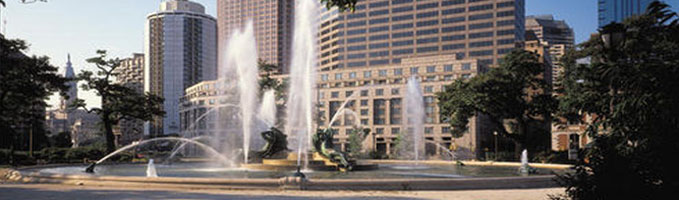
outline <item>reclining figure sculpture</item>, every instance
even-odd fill
[[[334,150],[333,138],[334,132],[330,129],[324,129],[326,130],[319,129],[312,139],[313,144],[316,151],[322,156],[328,158],[331,162],[336,163],[341,170],[351,170],[352,168],[351,164],[347,160],[345,154],[335,149]]]

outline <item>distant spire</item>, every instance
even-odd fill
[[[70,66],[71,60],[70,53],[68,53],[67,56],[67,62]]]

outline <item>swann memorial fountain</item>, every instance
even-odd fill
[[[250,189],[276,188],[318,190],[421,190],[554,187],[553,173],[565,170],[568,165],[529,164],[490,162],[460,161],[435,161],[422,159],[422,149],[426,141],[422,135],[422,108],[415,107],[422,104],[422,95],[416,78],[411,78],[408,84],[407,117],[413,117],[413,124],[408,124],[410,130],[402,152],[410,152],[409,160],[361,160],[352,158],[334,146],[333,139],[335,132],[329,127],[318,127],[314,122],[316,63],[316,18],[319,6],[317,0],[296,0],[293,51],[285,109],[285,114],[278,114],[274,92],[269,90],[259,97],[256,45],[252,22],[241,31],[236,31],[226,42],[226,53],[220,71],[221,92],[218,100],[221,106],[207,111],[195,121],[211,119],[217,125],[215,133],[196,136],[187,133],[184,138],[153,138],[128,145],[88,166],[79,165],[38,167],[22,169],[9,173],[6,178],[18,182],[34,182],[91,185],[114,184],[167,187]],[[118,153],[160,143],[173,143],[176,147],[168,157],[155,159],[169,160],[187,146],[200,150],[204,162],[146,163],[108,163],[107,160]],[[328,126],[336,119],[355,112],[344,107],[350,98],[338,110]],[[363,130],[358,123],[353,130]],[[195,127],[195,122],[187,130]]]

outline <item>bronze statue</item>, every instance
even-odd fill
[[[270,158],[280,152],[286,151],[290,150],[287,147],[287,136],[273,126],[269,131],[262,132],[261,135],[263,139],[267,142],[260,152],[258,152],[260,158]]]
[[[324,157],[328,158],[331,162],[336,163],[340,169],[351,170],[352,166],[347,160],[345,155],[341,152],[335,149],[334,150],[333,138],[334,132],[330,129],[324,129],[326,130],[319,129],[312,139],[313,144],[315,149],[318,153]]]

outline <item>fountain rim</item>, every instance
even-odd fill
[[[404,178],[374,179],[321,179],[294,177],[290,176],[279,178],[222,178],[200,177],[163,177],[151,178],[140,176],[119,176],[103,175],[50,173],[37,171],[38,169],[71,166],[77,166],[72,164],[54,164],[56,165],[33,166],[10,170],[5,177],[9,182],[22,183],[40,183],[63,184],[90,185],[114,187],[128,186],[137,184],[146,187],[171,188],[183,187],[192,188],[240,189],[244,190],[253,189],[281,189],[306,190],[444,190],[508,189],[560,187],[554,180],[555,175],[507,176],[483,177],[444,178],[418,178],[414,179]],[[466,161],[465,165],[488,166],[519,166],[521,163],[490,162]],[[558,164],[545,164],[533,163],[536,168],[566,169],[573,166]],[[388,160],[385,164],[408,163],[401,160]],[[437,165],[445,162],[430,162],[429,165]],[[446,163],[451,166],[451,161]]]

